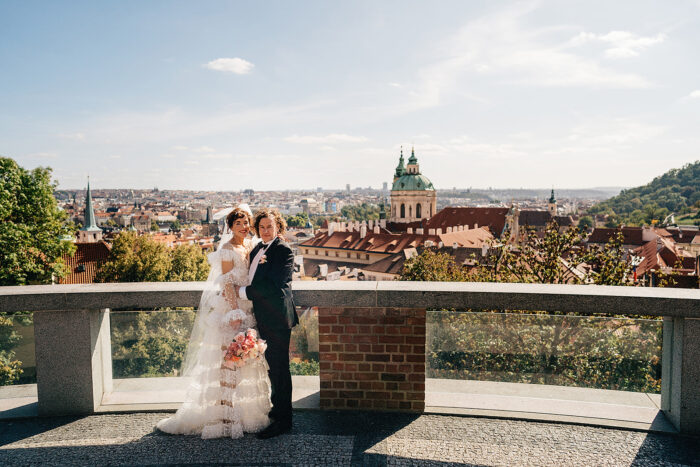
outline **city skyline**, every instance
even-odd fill
[[[421,169],[439,189],[505,187],[533,189],[639,186],[672,169],[697,160],[700,140],[694,125],[700,115],[700,66],[692,59],[700,39],[700,2],[567,2],[538,1],[497,3],[445,1],[435,5],[419,2],[288,3],[150,2],[43,4],[29,2],[0,4],[0,60],[5,70],[0,76],[0,154],[28,167],[51,166],[62,190],[84,188],[88,174],[94,187],[223,191],[270,190],[380,186],[391,178],[402,145],[406,156],[414,144]]]

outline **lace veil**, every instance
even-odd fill
[[[186,353],[181,369],[182,376],[188,377],[193,376],[196,372],[199,359],[200,350],[202,346],[209,313],[214,309],[215,305],[218,301],[225,300],[220,293],[220,284],[215,280],[222,275],[221,261],[222,249],[224,245],[230,241],[233,236],[225,221],[223,233],[216,250],[208,254],[208,260],[210,264],[210,271],[199,304]],[[237,207],[247,211],[252,217],[252,213],[248,204],[239,204]]]

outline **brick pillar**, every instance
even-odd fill
[[[319,307],[320,398],[320,408],[328,409],[398,410],[416,412],[423,412],[425,405],[425,360],[426,310],[409,308],[329,308]]]

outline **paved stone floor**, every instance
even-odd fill
[[[235,440],[227,439],[203,440],[197,437],[171,436],[154,431],[154,424],[165,414],[147,413],[74,417],[38,418],[0,422],[0,465],[322,465],[408,465],[415,466],[489,465],[700,465],[700,439],[670,435],[573,425],[439,415],[416,415],[391,413],[296,411],[293,433],[262,442],[251,435]]]

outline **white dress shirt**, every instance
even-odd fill
[[[264,247],[260,249],[256,255],[253,259],[250,264],[249,271],[249,284],[252,283],[253,278],[255,274],[260,261],[273,241],[274,239],[269,242],[262,242]],[[247,286],[244,286],[239,288],[239,297],[247,300],[248,298],[245,291]]]

